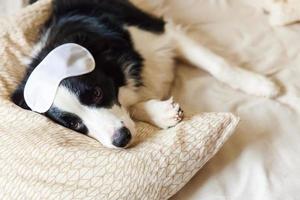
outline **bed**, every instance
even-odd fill
[[[171,199],[176,200],[222,200],[249,199],[253,200],[294,199],[299,198],[300,178],[300,81],[298,77],[300,73],[300,24],[296,24],[285,27],[273,27],[269,24],[267,12],[262,9],[260,0],[166,0],[165,3],[168,7],[167,12],[178,22],[185,25],[189,25],[190,34],[197,40],[236,65],[264,74],[270,77],[280,85],[282,89],[281,95],[274,99],[269,99],[251,96],[234,90],[219,82],[205,72],[182,63],[178,63],[177,76],[173,89],[174,96],[178,99],[187,114],[206,112],[232,112],[241,118],[241,122],[234,136],[233,135],[222,149],[181,191]],[[26,4],[23,0],[0,0],[0,7],[1,15],[14,12]]]

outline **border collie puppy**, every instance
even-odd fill
[[[76,43],[88,49],[95,59],[96,67],[94,71],[85,75],[67,78],[61,82],[54,101],[52,107],[44,114],[55,122],[73,130],[94,138],[101,142],[104,146],[114,148],[124,148],[129,146],[135,135],[135,124],[133,119],[148,122],[163,129],[175,126],[183,119],[183,112],[170,96],[170,87],[174,78],[174,57],[185,59],[196,66],[207,71],[222,82],[232,87],[253,95],[271,97],[277,95],[278,89],[275,84],[265,77],[230,65],[225,60],[189,38],[183,30],[171,22],[147,13],[127,0],[53,0],[53,12],[50,18],[44,25],[32,54],[26,75],[12,96],[13,102],[23,108],[28,109],[23,94],[26,82],[31,73],[40,62],[55,48],[66,43]]]

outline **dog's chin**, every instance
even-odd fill
[[[125,150],[131,147],[131,143],[130,143],[124,147],[119,147],[115,146],[111,143],[105,144],[101,142],[100,142],[105,148],[115,150]]]
[[[125,147],[118,147],[113,145],[112,142],[108,143],[104,143],[100,141],[99,141],[105,148],[119,150],[123,150],[129,148],[129,145]]]
[[[116,144],[113,140],[113,138],[106,139],[100,138],[99,138],[96,136],[90,136],[99,142],[105,147],[111,149],[125,149],[130,148],[134,140],[135,131],[134,130],[130,130],[131,134],[130,139],[128,143],[126,142],[122,144],[124,145],[116,145]]]

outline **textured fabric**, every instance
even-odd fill
[[[281,86],[281,93],[278,98],[270,99],[259,98],[236,91],[219,82],[213,77],[207,73],[186,65],[180,65],[177,69],[177,77],[174,92],[186,113],[230,111],[241,117],[241,121],[237,131],[220,151],[173,199],[180,200],[298,200],[300,195],[300,144],[300,55],[300,22],[287,26],[271,26],[269,22],[269,14],[260,7],[262,0],[170,0],[165,4],[169,6],[168,13],[183,24],[191,24],[191,32],[197,40],[236,65],[269,76]]]
[[[265,0],[266,2],[265,8],[270,12],[270,21],[272,25],[284,25],[299,21],[300,21],[300,1],[298,0]]]
[[[46,118],[33,112],[22,110],[9,101],[9,97],[24,73],[24,67],[20,62],[24,55],[28,55],[35,40],[41,24],[46,20],[49,13],[49,1],[43,1],[20,11],[16,16],[0,19],[0,123],[0,199],[104,199],[147,199],[154,200],[167,199],[173,195],[190,180],[193,175],[214,155],[233,132],[238,122],[237,118],[231,114],[221,113],[208,113],[189,118],[174,128],[161,131],[149,125],[142,123],[138,123],[138,136],[135,146],[127,150],[111,150],[105,148],[95,140],[77,133],[51,122]]]

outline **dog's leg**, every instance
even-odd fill
[[[151,100],[137,104],[131,107],[130,111],[131,115],[134,119],[150,123],[160,128],[165,129],[172,127],[178,124],[183,118],[183,112],[178,104],[173,101],[173,98],[169,98],[171,99],[165,101],[155,100]]]
[[[186,35],[186,33],[178,27],[176,27],[170,23],[167,27],[167,30],[177,45],[176,48],[180,57],[184,59],[198,67],[205,70],[222,82],[225,83],[235,89],[237,89],[249,94],[256,95],[254,96],[274,97],[279,94],[279,89],[276,84],[275,84],[265,76],[252,72],[246,70],[232,65],[228,63],[225,59],[217,55],[211,51],[200,44],[199,44]]]

